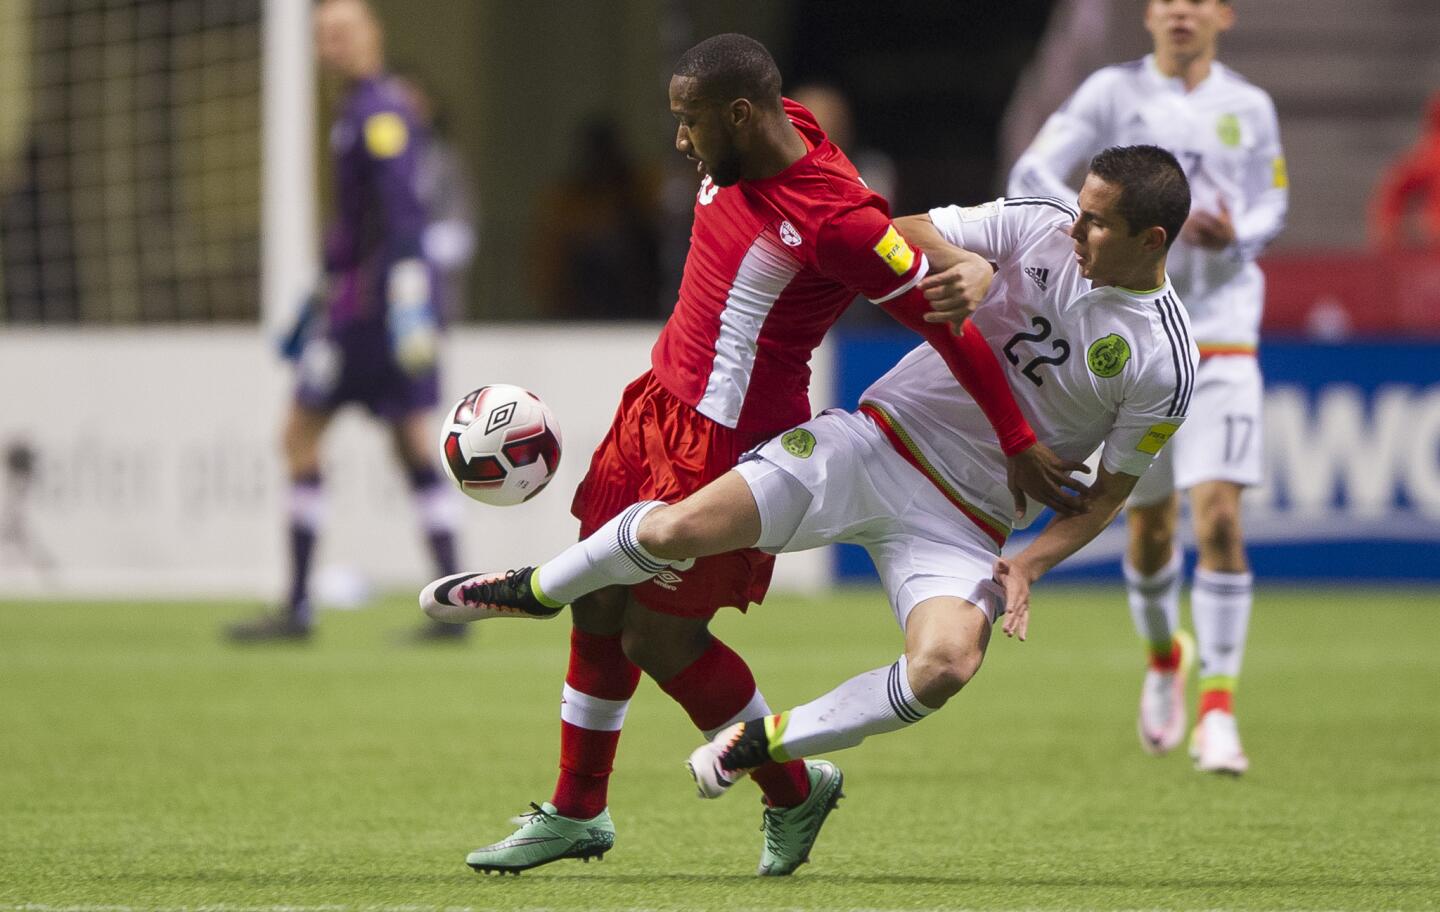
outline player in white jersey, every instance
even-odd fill
[[[678,504],[638,502],[605,528],[542,565],[530,576],[536,600],[566,603],[602,586],[647,579],[699,556],[754,546],[774,554],[848,541],[868,548],[907,640],[898,662],[852,679],[822,698],[792,711],[729,726],[692,756],[691,767],[702,795],[715,798],[745,771],[776,757],[851,747],[869,734],[897,730],[942,706],[977,671],[995,621],[1006,612],[1005,633],[1025,639],[1031,583],[1095,536],[1117,515],[1135,483],[1186,416],[1197,358],[1184,310],[1165,277],[1165,255],[1188,212],[1189,190],[1179,164],[1165,150],[1144,146],[1107,150],[1094,158],[1076,209],[1057,200],[1000,200],[969,208],[951,207],[899,220],[903,232],[922,247],[944,241],[977,253],[997,266],[988,295],[973,319],[1006,367],[1006,380],[1039,439],[1062,458],[1077,460],[1107,444],[1087,512],[1055,519],[1019,556],[1001,561],[999,551],[1016,517],[1002,450],[978,405],[952,377],[943,359],[929,347],[917,348],[867,391],[857,412],[829,411],[765,443],[722,477]],[[514,612],[514,605],[460,605],[441,600],[426,605],[433,618],[458,622]]]
[[[1273,103],[1267,94],[1215,60],[1218,36],[1232,26],[1235,12],[1226,0],[1149,0],[1144,18],[1156,50],[1141,60],[1096,71],[1052,117],[1014,167],[1008,187],[1011,196],[1068,194],[1066,178],[1099,149],[1122,143],[1153,143],[1173,152],[1185,168],[1193,194],[1192,214],[1169,257],[1168,273],[1188,309],[1201,357],[1190,422],[1137,486],[1128,509],[1129,541],[1125,572],[1133,623],[1149,644],[1150,661],[1142,687],[1138,725],[1142,747],[1158,756],[1176,747],[1186,731],[1185,677],[1197,645],[1179,626],[1179,594],[1182,559],[1175,542],[1179,490],[1188,492],[1199,552],[1191,601],[1200,661],[1199,721],[1190,747],[1200,770],[1239,774],[1249,767],[1235,725],[1232,696],[1241,666],[1252,601],[1252,584],[1240,522],[1242,489],[1262,481],[1261,422],[1262,380],[1255,358],[1264,293],[1263,276],[1254,258],[1282,229],[1287,205],[1287,180]]]

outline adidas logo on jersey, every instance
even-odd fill
[[[1035,267],[1024,267],[1024,273],[1034,281],[1041,291],[1047,290],[1049,270],[1045,268]]]

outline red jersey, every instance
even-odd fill
[[[909,246],[893,226],[886,201],[865,186],[851,162],[826,136],[809,110],[785,98],[783,107],[810,148],[806,155],[775,176],[718,188],[707,175],[697,194],[692,233],[677,305],[652,351],[653,373],[672,394],[722,426],[758,434],[776,433],[811,417],[808,395],[811,354],[857,293],[881,304],[905,293],[923,277],[928,267],[923,255]]]

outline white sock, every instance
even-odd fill
[[[820,754],[856,746],[869,736],[898,730],[916,722],[933,712],[916,698],[908,683],[906,658],[903,654],[894,664],[858,675],[818,699],[776,716],[766,718],[766,728],[771,756],[777,759]]]
[[[292,481],[288,489],[287,506],[288,519],[292,525],[313,532],[317,531],[323,523],[326,514],[327,500],[325,490],[319,481]]]
[[[412,497],[417,509],[423,530],[428,534],[455,532],[460,523],[460,502],[453,485],[448,484],[441,478],[437,478],[434,482],[412,491]]]
[[[671,566],[671,562],[655,557],[639,544],[636,534],[641,519],[652,510],[665,504],[659,501],[646,501],[629,506],[590,536],[578,542],[538,568],[536,581],[545,598],[559,604],[569,604],[579,597],[610,585],[632,585],[649,579]]]
[[[737,723],[764,718],[771,715],[770,707],[761,693],[757,688],[746,706],[739,711],[731,718],[715,728],[702,732],[707,740],[714,738],[718,733]]]
[[[594,731],[621,731],[630,700],[607,700],[592,696],[574,688],[567,682],[562,686],[561,720],[574,726]]]
[[[1253,599],[1253,575],[1249,573],[1227,573],[1196,568],[1191,600],[1200,665],[1200,685],[1202,690],[1220,689],[1233,691],[1241,669]]]
[[[1124,569],[1130,612],[1138,635],[1145,640],[1153,652],[1168,654],[1175,633],[1179,626],[1181,553],[1177,550],[1166,565],[1152,575],[1142,575],[1126,558]]]

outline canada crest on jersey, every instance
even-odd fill
[[[703,178],[697,194],[698,202],[702,205],[710,205],[714,199],[719,190],[718,186],[714,184],[713,179],[708,175]]]
[[[787,220],[781,222],[778,229],[779,237],[785,245],[792,247],[799,247],[802,243],[802,239],[799,233],[790,222]]]

